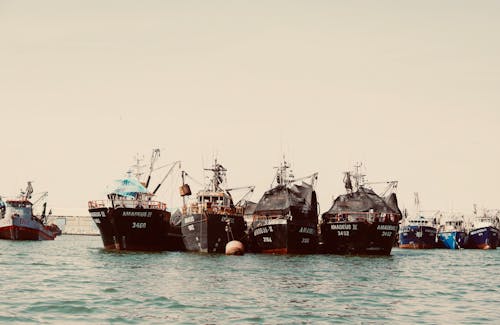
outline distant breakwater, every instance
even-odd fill
[[[73,235],[99,235],[99,231],[94,222],[90,216],[66,216],[52,215],[48,217],[48,224],[52,223],[57,224],[60,229],[62,230],[62,234]]]

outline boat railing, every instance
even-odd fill
[[[371,212],[361,212],[343,211],[333,215],[331,218],[334,221],[341,222],[339,221],[358,222],[398,222],[400,218],[400,215],[396,213]]]
[[[272,215],[254,215],[253,217],[253,221],[268,220],[279,219],[283,219],[284,216],[280,214],[274,214]]]
[[[220,206],[211,204],[207,203],[202,204],[196,203],[191,204],[188,208],[188,212],[196,214],[197,213],[201,213],[203,212],[213,214],[221,214],[230,215],[239,214],[243,215],[244,211],[244,207],[230,207]]]
[[[166,203],[161,202],[157,201],[141,200],[131,199],[116,199],[112,200],[96,200],[87,202],[90,209],[111,207],[118,208],[130,208],[164,210],[168,209]]]

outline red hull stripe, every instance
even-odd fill
[[[16,231],[15,230],[22,235],[22,233],[28,233],[37,235],[40,240],[40,235],[43,239],[48,240],[52,240],[56,237],[55,236],[51,236],[37,229],[34,229],[12,225],[10,226],[0,228],[0,232],[11,232],[12,230]],[[21,237],[23,236],[18,236]]]

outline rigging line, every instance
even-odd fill
[[[165,168],[177,163],[179,161],[177,161],[164,165],[161,166],[153,169],[153,171],[157,171],[157,170]]]
[[[200,182],[191,176],[187,173],[185,173],[185,177],[186,176],[196,183],[197,184],[203,187],[205,185],[201,182]]]

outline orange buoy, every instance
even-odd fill
[[[244,253],[244,246],[240,241],[232,240],[226,244],[225,250],[225,254],[228,255],[243,255]]]

